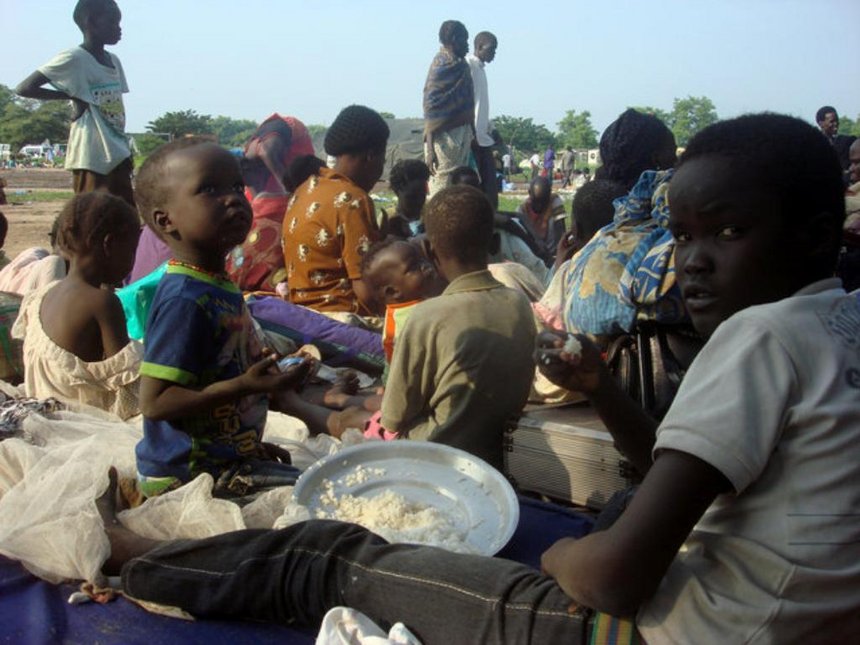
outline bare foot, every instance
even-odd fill
[[[104,494],[96,500],[96,506],[104,523],[105,530],[111,546],[111,554],[103,566],[103,573],[107,575],[118,575],[124,563],[128,560],[143,554],[158,546],[160,542],[148,539],[138,535],[122,525],[117,519],[118,505],[117,471],[112,466],[109,470],[109,485]]]
[[[346,430],[353,428],[363,431],[367,422],[373,413],[356,406],[352,406],[333,414],[329,426],[329,433],[334,437],[339,439]]]

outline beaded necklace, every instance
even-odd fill
[[[168,261],[169,266],[177,266],[192,270],[199,273],[221,280],[229,280],[229,277],[226,271],[216,272],[211,271],[191,263],[186,262],[173,258]]]

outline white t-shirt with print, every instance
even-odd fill
[[[125,113],[122,94],[129,91],[121,63],[115,55],[109,53],[114,68],[101,65],[90,52],[79,46],[60,53],[38,70],[47,78],[55,88],[90,105],[82,116],[71,124],[65,167],[69,169],[85,169],[101,174],[107,174],[132,154],[125,133]]]
[[[654,597],[640,609],[636,624],[648,643],[803,643],[846,642],[860,635],[860,301],[857,294],[847,295],[836,278],[811,284],[788,299],[743,310],[722,323],[690,367],[672,407],[658,430],[655,453],[667,448],[694,455],[721,471],[735,491],[718,497],[703,516],[670,567]]]

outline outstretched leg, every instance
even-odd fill
[[[359,526],[317,519],[282,530],[243,530],[206,539],[175,541],[129,562],[122,570],[123,590],[135,598],[181,607],[198,616],[228,617],[317,626],[330,607],[348,606],[362,611],[385,628],[398,621],[404,622],[424,643],[485,642],[505,643],[580,642],[584,618],[569,611],[570,601],[553,580],[524,565],[500,559],[456,554],[435,548],[390,544]]]
[[[112,467],[109,470],[109,485],[104,494],[96,500],[96,506],[104,522],[105,530],[111,546],[111,554],[103,567],[103,572],[107,575],[118,575],[123,564],[129,560],[150,551],[163,543],[158,541],[145,538],[133,532],[120,524],[117,518],[118,490],[116,469]]]

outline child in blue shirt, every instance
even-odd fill
[[[216,478],[216,493],[244,495],[247,491],[242,482],[263,475],[262,485],[292,484],[298,471],[290,466],[271,460],[272,452],[261,442],[268,406],[268,395],[298,383],[307,372],[308,364],[298,364],[281,373],[275,365],[276,355],[265,355],[240,291],[225,274],[225,258],[230,249],[244,240],[251,226],[252,216],[238,162],[222,147],[197,139],[183,139],[161,147],[142,166],[137,182],[139,209],[147,224],[163,238],[174,253],[155,294],[147,324],[144,360],[141,366],[141,408],[144,418],[144,437],[135,448],[141,493],[151,497],[189,481],[204,471]]]

